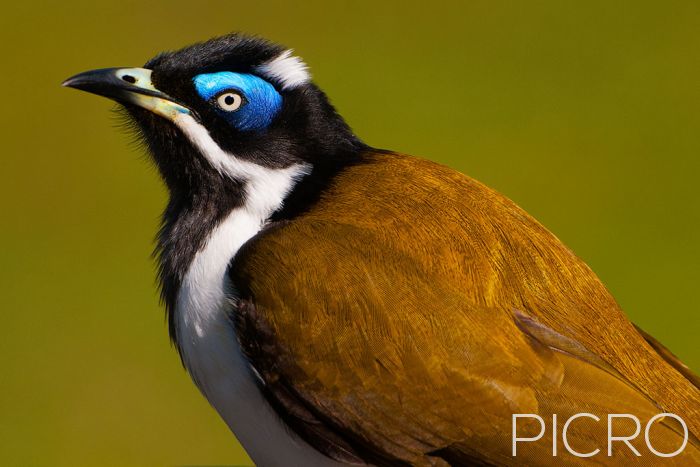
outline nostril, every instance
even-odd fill
[[[132,84],[136,83],[137,79],[134,76],[126,74],[121,77],[123,80]]]

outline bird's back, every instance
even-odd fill
[[[423,245],[427,254],[414,255],[414,259],[424,261],[427,268],[442,270],[455,278],[473,303],[497,309],[523,310],[551,328],[578,341],[613,367],[665,409],[686,416],[696,434],[700,432],[700,390],[665,361],[646,341],[624,314],[615,300],[592,270],[554,235],[512,201],[470,177],[430,161],[392,153],[367,156],[370,163],[353,167],[337,181],[337,190],[324,208],[311,213],[372,230],[397,235],[395,246],[398,250],[403,245]],[[352,204],[362,205],[362,216],[358,218]],[[403,243],[404,237],[414,237],[413,241]],[[386,222],[398,223],[394,228]]]
[[[634,410],[646,417],[662,411],[681,415],[693,433],[700,433],[700,391],[656,352],[637,331],[593,272],[551,233],[508,199],[468,177],[432,162],[392,153],[376,152],[365,155],[363,161],[340,172],[314,205],[290,221],[275,225],[245,246],[232,266],[232,280],[254,312],[240,338],[252,344],[251,360],[265,378],[288,381],[305,404],[318,407],[337,426],[363,425],[352,436],[387,439],[387,426],[397,426],[396,440],[373,441],[382,445],[381,451],[404,459],[402,450],[435,451],[442,459],[479,459],[480,452],[471,452],[460,436],[476,440],[480,426],[497,425],[504,438],[497,443],[510,443],[510,414],[526,408],[564,415],[584,411]],[[266,363],[264,340],[275,340],[274,356],[280,361]],[[498,415],[479,417],[475,404]],[[376,422],[355,420],[352,414],[382,419]],[[423,394],[438,390],[442,402]],[[413,426],[421,416],[431,428]]]

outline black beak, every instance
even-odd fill
[[[151,80],[151,70],[140,68],[106,68],[83,72],[65,80],[62,85],[66,87],[70,87],[106,97],[121,103],[129,103],[142,107],[168,119],[173,120],[180,114],[194,114],[191,110],[175,99],[155,88]]]

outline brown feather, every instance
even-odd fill
[[[686,365],[666,347],[638,326],[634,325],[637,330],[658,354],[668,362],[672,366],[687,378],[695,387],[700,389],[700,378],[690,370],[690,368]]]
[[[291,415],[297,424],[321,423],[323,427],[310,436],[304,428],[295,429],[304,439],[333,458],[358,458],[380,465],[459,465],[463,462],[502,465],[551,463],[551,443],[528,443],[516,460],[510,456],[512,413],[540,413],[546,421],[556,412],[562,420],[575,413],[634,413],[644,422],[662,409],[682,416],[695,436],[700,432],[700,391],[642,338],[592,271],[553,235],[508,199],[468,177],[431,162],[392,153],[370,153],[364,161],[338,174],[315,206],[289,222],[271,226],[243,248],[232,265],[231,278],[242,299],[245,325],[238,325],[239,338],[265,383],[278,410],[294,414],[288,395],[313,418]],[[571,443],[582,451],[593,445],[604,448],[604,422],[596,425],[570,431]],[[676,431],[662,427],[658,446],[679,446]],[[698,447],[689,444],[685,453],[669,462],[700,462]],[[621,448],[614,458],[596,457],[602,463],[640,462]],[[557,462],[578,465],[582,460],[561,452]]]

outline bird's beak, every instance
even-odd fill
[[[106,68],[83,72],[65,80],[61,85],[85,91],[110,98],[118,102],[134,104],[172,121],[180,114],[193,114],[193,111],[166,94],[158,90],[153,84],[151,78],[152,71],[144,68]]]

